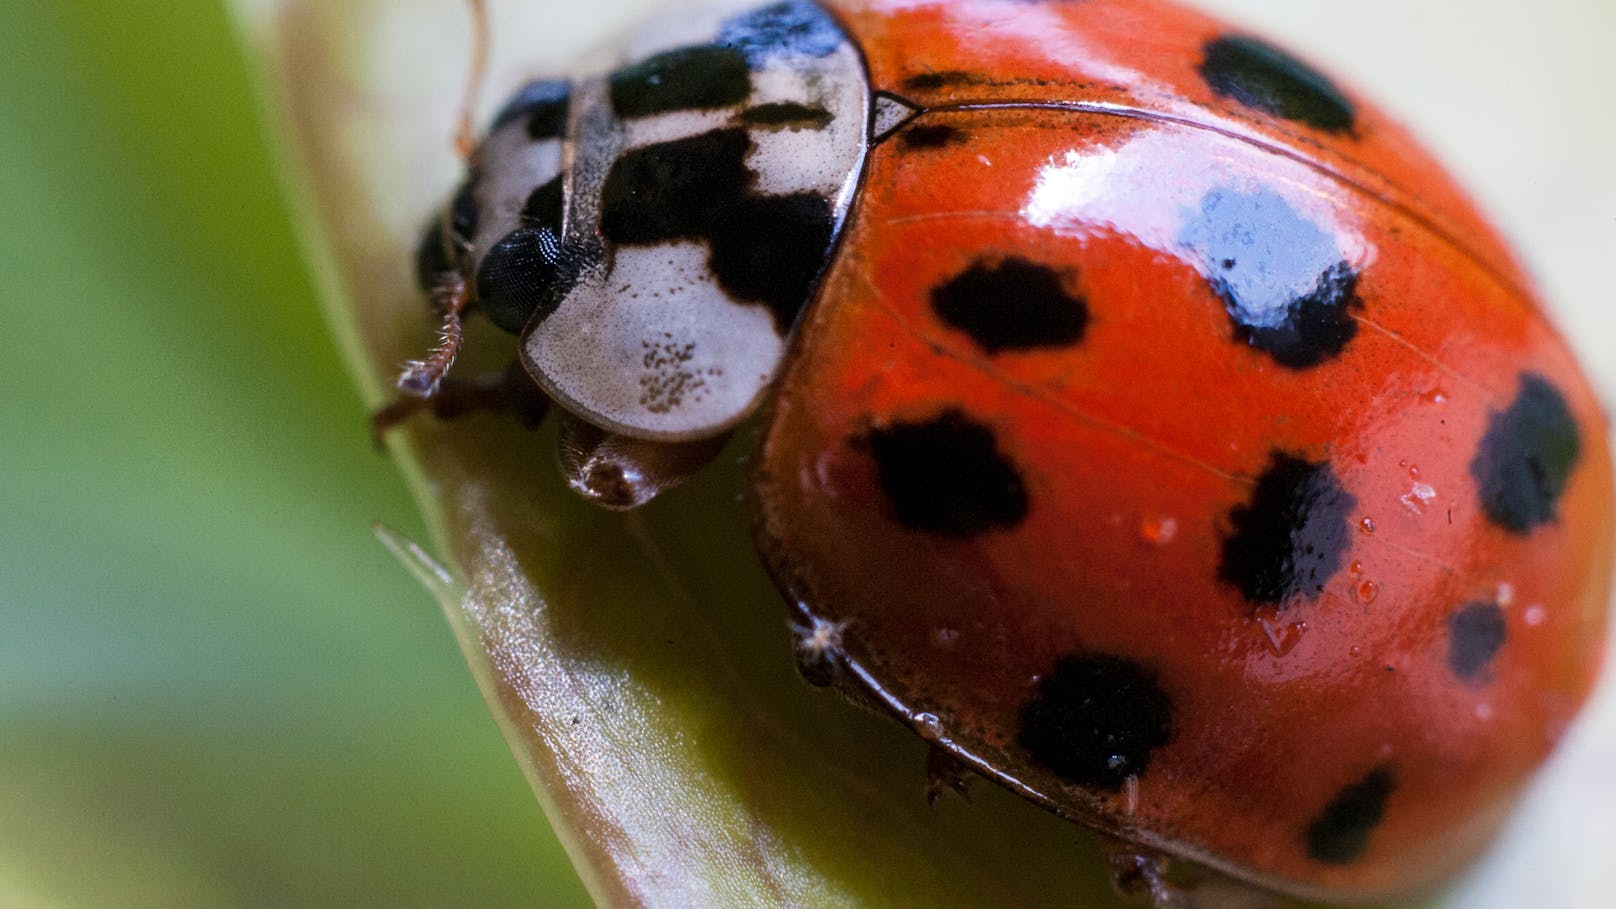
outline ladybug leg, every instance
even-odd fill
[[[1108,856],[1114,888],[1124,897],[1136,900],[1147,897],[1156,909],[1165,909],[1179,905],[1171,885],[1166,880],[1169,859],[1164,855],[1147,851],[1125,842],[1115,841],[1108,844]]]
[[[433,306],[440,315],[441,321],[438,344],[424,360],[407,362],[396,386],[404,395],[425,398],[433,397],[456,360],[464,343],[463,315],[470,301],[470,289],[465,277],[456,271],[444,271],[433,275],[428,291]]]
[[[437,419],[447,421],[482,412],[507,414],[527,428],[537,428],[550,408],[550,400],[529,377],[518,361],[513,361],[503,373],[471,379],[448,377],[441,379],[434,394],[429,397],[403,395],[371,416],[372,435],[377,447],[383,446],[387,433],[419,414],[428,413]]]
[[[793,608],[794,616],[786,622],[794,640],[793,652],[798,673],[803,680],[813,686],[832,690],[849,703],[874,715],[891,716],[895,710],[903,713],[891,696],[879,688],[869,676],[850,663],[843,639],[852,623],[814,615],[805,603],[797,602]]]
[[[1153,909],[1275,909],[1282,904],[1272,895],[1199,865],[1175,859],[1136,844],[1111,839],[1107,844],[1109,862],[1115,888],[1123,897],[1135,900],[1148,900]]]
[[[597,505],[612,510],[630,510],[645,505],[657,496],[681,483],[710,463],[725,447],[730,434],[711,439],[682,443],[655,442],[635,439],[611,433],[568,413],[562,413],[559,444],[561,464],[565,477],[573,490]]]
[[[525,426],[536,427],[549,407],[549,400],[515,360],[501,375],[467,380],[448,376],[465,342],[463,318],[472,298],[466,277],[455,270],[432,271],[424,280],[432,306],[441,318],[438,344],[423,360],[408,362],[396,384],[401,396],[372,415],[371,424],[373,439],[379,448],[388,432],[424,411],[446,421],[477,412],[508,413]]]
[[[847,627],[845,623],[832,621],[810,614],[799,605],[802,621],[789,621],[788,626],[794,638],[793,652],[799,675],[807,682],[815,687],[836,689],[857,702],[863,694],[856,687],[849,684],[844,667],[843,635]],[[876,712],[880,712],[876,705],[869,703],[868,707]]]
[[[971,800],[969,785],[976,777],[975,772],[942,747],[932,743],[928,748],[927,765],[928,786],[927,797],[929,806],[935,811],[940,800],[950,791],[967,800]]]

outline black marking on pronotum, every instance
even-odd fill
[[[1370,837],[1383,818],[1386,802],[1396,787],[1396,780],[1389,766],[1381,766],[1362,779],[1342,789],[1307,828],[1305,835],[1308,855],[1318,862],[1340,865],[1350,863],[1361,857],[1367,849]]]
[[[631,119],[684,110],[709,110],[739,105],[747,100],[751,92],[751,74],[745,54],[737,48],[718,46],[694,46],[661,53],[616,71],[609,79],[613,110],[620,118]]]
[[[744,162],[752,143],[745,129],[717,130],[689,138],[628,150],[614,162],[603,191],[602,232],[609,241],[630,244],[649,244],[702,235],[710,225],[712,209],[723,201],[747,194],[756,179]]]
[[[737,301],[768,306],[782,336],[789,332],[825,266],[834,233],[834,210],[829,199],[813,193],[773,196],[753,193],[754,177],[744,162],[752,144],[746,129],[734,128],[631,150],[615,161],[603,189],[601,231],[608,242],[643,246],[677,240],[707,240],[711,246],[710,266],[720,286]]]
[[[833,121],[834,115],[824,108],[789,102],[776,102],[749,108],[737,116],[739,122],[748,126],[764,128],[816,129],[825,127]]]
[[[722,27],[717,44],[743,52],[754,68],[762,68],[770,58],[781,55],[797,55],[822,58],[834,53],[846,40],[840,28],[820,5],[809,0],[785,0],[737,16],[727,21]]]
[[[1570,476],[1581,456],[1581,437],[1569,405],[1562,393],[1547,379],[1531,373],[1521,376],[1519,394],[1506,410],[1492,414],[1487,431],[1470,465],[1470,473],[1476,482],[1482,509],[1492,523],[1510,532],[1524,535],[1556,518],[1557,508]]]
[[[1131,660],[1104,654],[1083,653],[1066,656],[1039,682],[1036,693],[1020,710],[1017,740],[1022,748],[1066,783],[1112,792],[1121,790],[1128,779],[1145,773],[1154,752],[1171,741],[1173,734],[1173,707],[1151,671]]]
[[[1507,626],[1505,614],[1499,605],[1489,602],[1479,602],[1465,606],[1447,618],[1448,642],[1448,665],[1457,677],[1468,682],[1485,681],[1489,667],[1506,640]]]
[[[1303,123],[1323,131],[1338,134],[1350,133],[1354,129],[1356,117],[1354,106],[1328,78],[1286,52],[1257,39],[1243,36],[1226,36],[1207,43],[1199,72],[1214,92],[1246,106],[1274,116]]]
[[[536,141],[561,138],[565,135],[572,84],[564,80],[531,82],[517,92],[496,117],[490,132],[495,131],[526,116],[528,136]]]
[[[1223,543],[1219,578],[1237,588],[1251,603],[1280,606],[1298,597],[1318,599],[1326,583],[1339,569],[1350,541],[1349,517],[1356,504],[1327,463],[1316,463],[1277,451],[1259,479],[1249,502],[1232,510],[1229,519],[1233,532]]]
[[[1074,346],[1082,341],[1091,317],[1085,299],[1069,292],[1061,271],[1017,257],[1009,257],[995,263],[981,259],[931,292],[932,309],[944,323],[969,335],[988,354]]]
[[[576,257],[569,254],[556,233],[548,227],[537,228],[525,227],[513,232],[494,245],[482,260],[477,277],[477,300],[493,323],[509,332],[520,333],[533,319],[542,319],[553,313],[577,281],[578,273]]]
[[[916,124],[902,131],[898,139],[900,146],[908,151],[917,151],[932,150],[966,142],[969,138],[969,134],[963,130],[946,124]]]
[[[1015,528],[1027,517],[1029,506],[1026,489],[1018,470],[999,449],[994,430],[957,410],[950,410],[928,421],[897,423],[874,429],[853,443],[870,451],[876,462],[878,480],[899,523],[908,528],[945,537],[966,539],[992,531]]]

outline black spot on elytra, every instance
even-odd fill
[[[1073,346],[1082,341],[1091,317],[1085,299],[1068,293],[1061,273],[1049,267],[1011,256],[996,264],[979,261],[931,292],[933,312],[946,324],[967,334],[987,353]]]
[[[1282,194],[1262,187],[1253,191],[1221,187],[1209,191],[1201,201],[1198,215],[1187,221],[1179,240],[1198,254],[1213,291],[1223,300],[1237,339],[1270,356],[1281,365],[1298,370],[1316,366],[1341,354],[1359,332],[1355,314],[1363,306],[1358,294],[1358,275],[1345,261],[1336,238],[1303,215]]]
[[[1308,827],[1305,838],[1309,856],[1317,861],[1330,864],[1347,864],[1361,857],[1367,848],[1370,836],[1383,818],[1386,802],[1397,786],[1390,767],[1381,766],[1361,780],[1342,789]]]
[[[513,232],[492,247],[482,260],[477,277],[477,300],[493,323],[509,332],[520,333],[534,318],[542,319],[553,313],[577,281],[578,273],[575,258],[568,254],[556,233],[549,228],[524,227]]]
[[[748,126],[764,128],[817,129],[827,126],[835,117],[823,107],[815,107],[789,102],[776,102],[757,106],[743,111],[738,117],[739,121]]]
[[[1363,306],[1357,293],[1358,275],[1344,261],[1323,272],[1311,292],[1295,297],[1287,307],[1284,319],[1276,326],[1248,325],[1235,321],[1236,338],[1265,353],[1282,366],[1298,370],[1314,367],[1339,355],[1356,336],[1359,324],[1352,314]]]
[[[1329,79],[1286,52],[1253,37],[1227,36],[1206,44],[1199,73],[1215,93],[1271,115],[1306,124],[1323,131],[1339,134],[1349,133],[1354,129],[1356,113],[1353,105]]]
[[[459,267],[457,260],[463,248],[470,242],[478,227],[479,215],[475,194],[476,175],[472,174],[460,187],[449,207],[447,224],[441,214],[434,217],[425,230],[416,252],[417,284],[424,290],[432,290],[438,282],[440,275],[456,271]]]
[[[642,246],[676,240],[707,240],[712,248],[709,263],[720,286],[737,302],[768,306],[782,335],[790,330],[825,266],[834,232],[834,213],[830,201],[812,192],[782,196],[757,195],[753,191],[754,177],[744,162],[752,143],[745,129],[734,128],[631,150],[616,160],[603,189],[601,231],[608,242]]]
[[[1448,617],[1448,663],[1455,675],[1468,682],[1482,682],[1492,661],[1504,644],[1507,632],[1506,619],[1501,607],[1493,603],[1482,602],[1468,605]]]
[[[524,226],[550,229],[555,236],[559,237],[562,231],[565,207],[565,197],[562,178],[559,174],[554,179],[534,190],[526,201],[521,217]]]
[[[1077,654],[1062,658],[1051,673],[1042,678],[1035,694],[1020,710],[1017,742],[1035,759],[1068,783],[1111,792],[1119,791],[1129,778],[1144,774],[1154,751],[1168,743],[1173,736],[1173,711],[1170,699],[1160,688],[1153,673],[1133,661],[1104,654]]]
[[[797,55],[822,58],[834,53],[846,39],[837,24],[819,4],[808,0],[784,0],[732,18],[721,29],[717,44],[742,51],[755,69],[764,66],[769,58],[782,55]]]
[[[1018,526],[1026,517],[1030,506],[1022,479],[1013,464],[999,451],[993,430],[954,409],[926,422],[899,423],[873,430],[856,444],[869,449],[875,458],[879,481],[898,521],[907,528],[946,537],[965,538]]]
[[[529,136],[536,141],[561,138],[565,135],[572,85],[564,79],[529,83],[517,92],[496,117],[491,131],[496,131],[509,124],[525,117]]]
[[[1232,509],[1229,519],[1234,532],[1223,542],[1219,578],[1237,588],[1252,603],[1279,606],[1299,596],[1314,600],[1322,593],[1325,583],[1338,571],[1350,540],[1349,517],[1356,504],[1328,465],[1277,452],[1259,479],[1249,503]]]
[[[976,84],[981,81],[981,77],[967,71],[955,70],[920,73],[906,78],[903,83],[906,88],[917,90],[934,90],[952,86]]]
[[[684,110],[708,110],[738,105],[747,100],[751,91],[751,75],[745,54],[740,49],[718,46],[695,46],[661,53],[619,70],[610,76],[610,92],[614,111],[620,118],[631,119]]]
[[[1554,385],[1539,375],[1523,374],[1519,394],[1505,411],[1494,413],[1469,470],[1477,484],[1482,510],[1494,524],[1514,534],[1527,534],[1536,527],[1554,520],[1569,477],[1581,457],[1580,434],[1566,399]]]
[[[968,140],[970,134],[960,129],[946,124],[913,125],[899,133],[898,139],[900,146],[907,151],[921,151],[938,149],[954,144],[961,144]]]

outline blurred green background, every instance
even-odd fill
[[[419,537],[424,533],[393,465],[368,447],[363,406],[340,367],[300,261],[235,38],[222,5],[199,0],[6,4],[0,31],[0,209],[6,369],[0,416],[0,906],[365,905],[588,905],[432,603],[366,530],[378,519]]]
[[[378,519],[419,538],[425,534],[393,465],[367,447],[364,409],[340,367],[300,261],[229,18],[216,0],[8,3],[0,20],[0,224],[8,381],[0,402],[0,906],[587,905],[435,608],[365,530]],[[1595,52],[1616,33],[1608,0],[1556,5],[1565,44],[1508,44],[1507,3],[1476,3],[1458,20],[1447,3],[1373,3],[1372,22],[1333,27],[1325,18],[1344,3],[1205,2],[1294,36],[1418,123],[1526,249],[1608,396],[1615,375],[1607,271],[1616,229],[1616,185],[1605,162],[1616,139],[1609,55]],[[1534,108],[1535,117],[1513,113],[1497,97],[1511,87]],[[1498,84],[1473,90],[1495,64],[1479,47],[1499,47]],[[1610,801],[1608,790],[1571,792],[1570,804]],[[1359,54],[1370,42],[1391,61],[1387,68]],[[1610,836],[1608,816],[1577,840]]]

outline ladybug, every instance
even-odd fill
[[[758,551],[788,602],[803,674],[897,717],[932,744],[940,787],[968,770],[1115,840],[1118,884],[1168,904],[1187,886],[1184,866],[1292,897],[1355,902],[1401,896],[1436,885],[1486,846],[1591,690],[1605,634],[1613,545],[1611,469],[1600,406],[1515,259],[1439,166],[1381,113],[1298,58],[1256,36],[1160,0],[786,0],[685,16],[632,37],[605,74],[530,84],[515,95],[472,155],[466,181],[420,245],[417,270],[444,321],[444,344],[400,381],[415,398],[377,415],[384,430],[419,409],[500,408],[561,423],[561,467],[576,490],[607,508],[638,507],[703,467],[743,423],[758,427],[748,494]],[[448,375],[471,312],[518,336],[516,367],[492,383]]]

